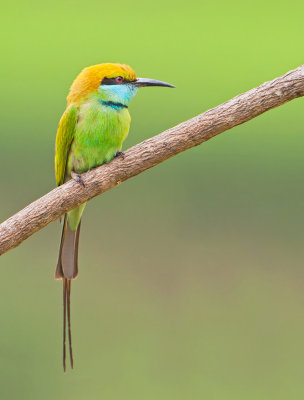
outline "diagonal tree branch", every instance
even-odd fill
[[[263,84],[226,102],[141,143],[134,146],[126,151],[124,158],[118,157],[112,161],[82,175],[85,184],[84,188],[79,184],[72,180],[50,192],[29,205],[8,219],[0,225],[0,255],[17,246],[33,234],[75,207],[110,189],[124,181],[158,164],[175,155],[192,147],[196,146],[225,131],[254,118],[263,113],[296,98],[304,95],[304,64],[278,78]]]

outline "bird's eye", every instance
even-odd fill
[[[120,84],[123,82],[123,78],[120,76],[119,76],[115,78],[116,82]]]

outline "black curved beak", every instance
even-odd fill
[[[137,87],[154,86],[159,86],[166,87],[175,88],[175,86],[165,82],[151,79],[143,78],[137,78],[136,81],[132,82],[133,85]]]

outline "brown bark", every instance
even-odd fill
[[[278,78],[263,84],[193,118],[163,132],[127,150],[124,154],[124,158],[118,157],[112,161],[82,175],[85,187],[72,180],[50,192],[29,205],[5,221],[0,226],[0,255],[17,246],[30,236],[78,205],[108,190],[130,178],[158,164],[175,155],[192,147],[196,146],[225,131],[256,117],[264,112],[281,105],[291,100],[304,95],[304,64]]]

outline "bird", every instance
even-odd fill
[[[114,63],[102,63],[84,68],[72,83],[67,98],[67,106],[59,122],[56,136],[55,151],[55,173],[57,187],[73,178],[80,185],[85,186],[81,174],[110,161],[115,157],[124,155],[121,151],[123,142],[128,136],[131,118],[128,109],[129,103],[140,87],[156,86],[174,88],[171,84],[157,80],[137,77],[135,72],[129,65]],[[64,214],[63,225],[57,265],[54,278],[63,281],[63,370],[66,371],[66,337],[68,336],[70,363],[72,369],[74,365],[72,347],[70,302],[71,290],[71,281],[78,276],[78,256],[79,238],[82,216],[86,203],[85,203]]]

